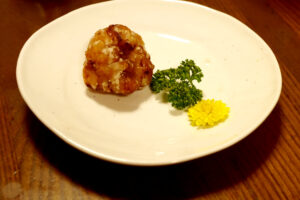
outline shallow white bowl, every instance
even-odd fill
[[[248,135],[263,122],[277,103],[281,89],[281,73],[275,57],[270,49],[260,37],[239,21],[225,14],[197,4],[171,0],[118,0],[83,7],[55,20],[34,33],[24,46],[19,57],[17,67],[17,80],[21,94],[32,111],[48,128],[69,144],[95,157],[119,163],[137,165],[160,165],[176,163],[204,156],[229,147]],[[161,102],[159,95],[153,95],[148,87],[134,93],[126,97],[91,93],[84,84],[82,77],[84,54],[89,40],[98,29],[106,27],[111,24],[123,24],[140,34],[143,38],[156,70],[178,66],[181,61],[187,58],[192,59],[202,68],[204,75],[203,81],[198,86],[204,92],[204,99],[222,99],[231,109],[230,116],[226,121],[212,128],[200,129],[190,126],[186,112],[177,112],[168,104]]]

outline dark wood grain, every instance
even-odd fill
[[[59,139],[44,126],[32,113],[22,99],[17,87],[15,75],[17,57],[22,46],[32,33],[47,23],[68,12],[85,5],[98,2],[91,0],[2,0],[0,10],[0,34],[1,38],[0,47],[0,199],[19,199],[24,200],[53,199],[80,199],[84,200],[103,199],[279,199],[300,199],[300,82],[300,0],[212,0],[194,1],[229,14],[235,17],[247,25],[261,36],[273,50],[279,62],[283,79],[282,93],[279,102],[271,114],[263,124],[249,136],[239,143],[225,150],[206,157],[177,165],[158,167],[143,167],[125,166],[111,163],[93,158],[71,147]]]

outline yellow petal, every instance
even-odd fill
[[[226,119],[230,110],[230,108],[226,106],[226,104],[221,101],[220,100],[216,101],[213,99],[209,100],[208,98],[208,100],[204,100],[200,101],[192,107],[188,109],[188,115],[192,126],[196,126],[206,128],[204,127],[209,127],[213,126]]]

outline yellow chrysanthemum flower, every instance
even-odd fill
[[[230,110],[230,108],[226,106],[227,105],[220,100],[216,101],[213,99],[211,100],[202,100],[200,101],[192,107],[191,106],[188,110],[188,115],[192,126],[196,126],[204,128],[213,126],[222,121],[226,119]]]

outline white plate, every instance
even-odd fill
[[[120,0],[91,5],[74,11],[54,21],[40,29],[26,42],[19,56],[17,67],[17,82],[22,95],[29,107],[42,122],[62,139],[73,146],[95,157],[119,163],[137,165],[159,165],[176,163],[208,155],[232,145],[248,135],[263,122],[277,103],[281,89],[281,73],[275,57],[270,49],[261,38],[239,21],[225,14],[197,4],[170,0]],[[194,59],[204,72],[204,79],[198,86],[204,91],[204,98],[222,99],[231,109],[229,118],[217,126],[207,129],[198,129],[189,125],[187,114],[173,110],[171,106],[160,101],[159,96],[152,94],[148,87],[127,97],[91,93],[83,83],[82,70],[85,57],[84,54],[89,40],[97,30],[112,24],[124,24],[142,36],[156,70],[177,66],[185,58]]]

